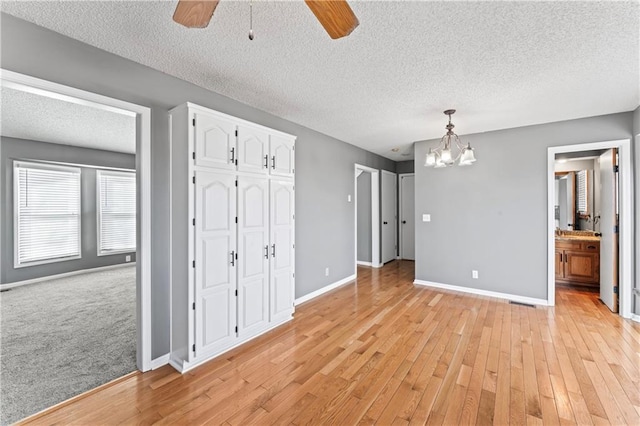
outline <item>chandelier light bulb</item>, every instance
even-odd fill
[[[426,155],[425,166],[434,166],[436,163],[436,154],[430,149],[429,153]]]
[[[442,162],[446,163],[450,163],[452,158],[450,149],[443,149],[441,153],[441,156]]]

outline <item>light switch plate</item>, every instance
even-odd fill
[[[351,202],[351,195],[348,195],[348,202]]]
[[[430,222],[431,220],[430,214],[423,214],[422,217],[422,221],[425,222]]]

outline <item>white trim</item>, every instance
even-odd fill
[[[636,322],[639,322],[640,324],[640,315],[636,314],[631,314],[630,319]]]
[[[107,111],[115,112],[136,117],[136,167],[138,187],[138,236],[140,240],[137,251],[137,324],[137,367],[142,371],[150,370],[151,360],[151,264],[150,260],[151,246],[151,109],[147,107],[40,79],[0,68],[0,79],[3,87],[10,87],[29,92],[82,105],[87,105]]]
[[[415,279],[413,284],[417,285],[431,287],[454,291],[465,293],[485,296],[508,300],[516,302],[525,303],[534,305],[547,306],[547,300],[535,298],[491,291],[459,286],[439,283]]]
[[[376,265],[380,264],[380,170],[354,163],[354,251],[354,274],[356,274],[357,266],[357,189],[357,175],[358,169],[371,174],[371,215],[372,219],[371,260],[372,265]]]
[[[154,370],[170,363],[170,353],[161,356],[157,358],[151,360],[150,367],[151,370]]]
[[[377,264],[372,264],[372,267],[377,268],[381,268],[385,265],[383,263],[379,263],[376,265]]]
[[[319,289],[313,292],[307,294],[299,298],[295,299],[294,304],[296,306],[322,295],[346,284],[350,283],[356,280],[357,274],[352,275],[333,283]]]
[[[360,261],[356,261],[357,265],[363,266],[367,266],[371,267],[372,265],[372,263],[370,262]]]
[[[9,289],[51,280],[89,273],[97,272],[129,266],[135,266],[137,262],[128,262],[119,264],[105,266],[88,269],[77,270],[59,274],[41,277],[15,282],[3,284],[0,284],[0,290]]]
[[[619,193],[620,197],[619,238],[619,297],[620,317],[631,318],[632,283],[633,261],[632,257],[633,241],[633,207],[632,182],[631,143],[630,139],[617,140],[552,147],[548,147],[547,164],[547,220],[548,224],[547,239],[547,264],[548,270],[547,279],[548,283],[547,298],[547,303],[550,307],[555,305],[555,220],[554,209],[555,199],[554,194],[555,188],[554,184],[555,178],[555,155],[561,153],[618,148],[619,158]]]
[[[398,179],[399,209],[398,208],[399,214],[398,223],[400,223],[403,217],[402,202],[403,201],[402,196],[403,191],[402,190],[402,186],[401,182],[403,177],[414,176],[415,179],[415,173],[403,173],[398,175]],[[399,243],[398,252],[398,259],[404,259],[403,252],[402,229],[399,229],[398,235],[399,233],[398,245]],[[408,260],[414,260],[413,258]],[[415,211],[414,214],[415,217]]]

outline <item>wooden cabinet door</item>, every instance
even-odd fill
[[[567,250],[565,253],[566,258],[565,269],[565,279],[569,281],[573,281],[585,283],[599,283],[599,270],[600,266],[599,255],[595,253],[572,251]]]
[[[268,179],[238,176],[238,316],[238,334],[241,338],[267,325],[269,320],[268,310],[269,288],[269,260],[270,256],[269,237],[269,184]]]
[[[236,125],[233,121],[202,113],[195,113],[195,164],[199,166],[213,167],[218,169],[235,170],[236,166]]]
[[[195,352],[196,357],[206,356],[229,346],[236,338],[236,274],[235,261],[236,239],[236,189],[234,176],[220,173],[196,172],[195,197]]]
[[[293,314],[294,290],[294,264],[295,260],[294,251],[294,195],[293,182],[272,180],[270,190],[270,238],[271,242],[270,265],[270,292],[271,296],[270,311],[270,318],[271,322],[289,317]]]
[[[290,177],[294,177],[295,161],[295,156],[294,145],[295,139],[291,138],[287,138],[279,135],[270,135],[270,174],[274,176]]]
[[[264,174],[268,174],[269,160],[269,136],[267,132],[248,126],[238,126],[238,171]]]
[[[555,277],[556,279],[560,279],[564,278],[564,261],[563,257],[564,253],[563,250],[556,250],[555,253]]]

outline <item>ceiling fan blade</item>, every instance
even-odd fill
[[[359,24],[359,22],[346,0],[305,0],[306,4],[311,10],[332,39],[337,39],[349,35]]]
[[[218,0],[197,1],[193,0],[179,0],[173,16],[174,21],[188,28],[203,28],[207,27],[218,4]]]

